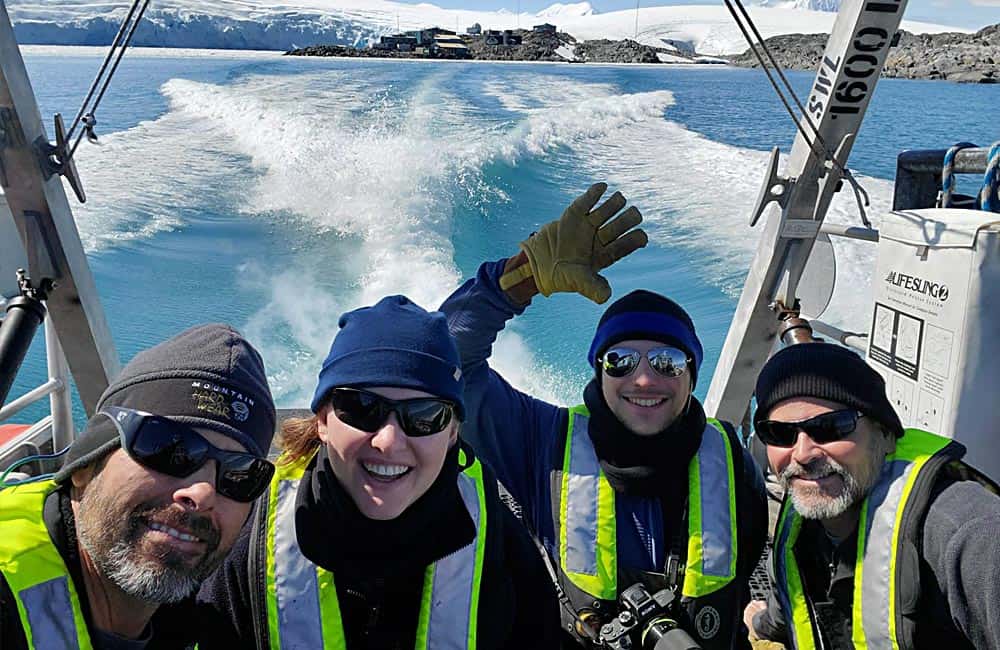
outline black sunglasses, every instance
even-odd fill
[[[448,426],[455,414],[455,405],[446,400],[435,398],[418,398],[402,400],[393,400],[365,390],[345,387],[333,388],[329,398],[337,418],[347,425],[369,433],[377,431],[386,421],[391,413],[395,412],[407,436],[414,437],[428,436],[441,432]]]
[[[755,429],[758,438],[767,445],[787,448],[795,445],[800,431],[804,432],[815,442],[820,444],[832,442],[843,439],[856,430],[858,420],[865,415],[855,410],[839,410],[826,413],[798,422],[787,422],[771,420],[765,420],[756,424]]]
[[[164,417],[121,407],[107,407],[99,412],[113,421],[120,435],[122,447],[131,458],[147,468],[173,477],[182,478],[189,476],[210,460],[217,460],[216,490],[219,494],[240,502],[252,502],[266,490],[275,470],[274,465],[265,459],[249,453],[229,451],[217,448],[192,428]]]
[[[672,346],[663,346],[650,349],[645,354],[651,368],[660,375],[670,378],[677,378],[686,372],[689,360],[685,352]],[[634,349],[625,347],[611,347],[600,359],[601,366],[605,373],[614,378],[621,378],[633,373],[639,364],[643,354]]]

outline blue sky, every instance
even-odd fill
[[[976,29],[993,24],[1000,23],[1000,0],[910,0],[907,7],[906,19],[916,20]],[[420,1],[425,1],[446,8],[493,10],[504,8],[515,12],[519,0],[401,0],[415,4]],[[635,8],[635,0],[590,0],[592,6],[600,13]],[[558,0],[520,0],[520,10],[526,12],[535,12],[548,6]],[[641,6],[692,4],[709,4],[710,0],[690,0],[656,1],[640,0]],[[560,0],[566,4],[575,0]],[[723,0],[715,0],[721,5]]]

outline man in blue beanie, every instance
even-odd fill
[[[622,610],[622,593],[639,583],[651,594],[666,589],[677,599],[669,612],[702,648],[748,647],[740,618],[749,599],[748,582],[766,541],[767,515],[761,473],[728,424],[707,418],[693,392],[704,353],[690,316],[672,300],[651,291],[637,290],[614,302],[600,319],[587,357],[596,377],[584,388],[583,405],[568,409],[549,404],[514,389],[487,364],[495,338],[510,318],[522,313],[536,293],[575,292],[602,304],[610,295],[610,285],[597,272],[646,244],[639,212],[634,206],[620,213],[626,202],[618,191],[595,208],[607,186],[599,182],[582,195],[561,216],[522,243],[520,254],[485,265],[441,305],[462,356],[467,417],[463,435],[491,465],[523,510],[525,522],[542,541],[561,590],[564,645],[592,646],[609,642],[609,624]],[[643,629],[633,632],[636,648]]]

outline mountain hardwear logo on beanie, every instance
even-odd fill
[[[588,353],[588,361],[592,367],[597,368],[597,359],[614,344],[627,340],[647,340],[663,342],[683,350],[691,360],[692,389],[694,387],[703,357],[703,348],[697,336],[692,319],[680,305],[662,295],[646,290],[635,290],[612,303],[601,317]]]
[[[276,424],[275,407],[267,381],[263,361],[256,349],[234,329],[225,324],[207,324],[191,328],[170,339],[137,354],[102,395],[86,428],[72,445],[56,480],[63,481],[75,471],[99,459],[120,445],[117,430],[109,419],[99,414],[102,409],[112,406],[134,409],[169,418],[201,431],[212,431],[234,439],[251,453],[265,458],[270,447]]]
[[[380,386],[416,389],[455,403],[459,419],[464,418],[464,384],[459,353],[448,328],[446,317],[440,312],[428,312],[401,294],[382,298],[375,306],[361,308],[341,315],[339,329],[319,374],[319,380],[311,406],[313,413],[318,412],[330,390],[336,387],[362,388]]]

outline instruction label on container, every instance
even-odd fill
[[[886,379],[888,395],[905,426],[912,426],[939,432],[954,399],[953,383],[958,375],[958,343],[965,326],[971,250],[960,248],[927,249],[886,239],[881,242],[874,286],[874,305],[868,354],[870,360]]]

